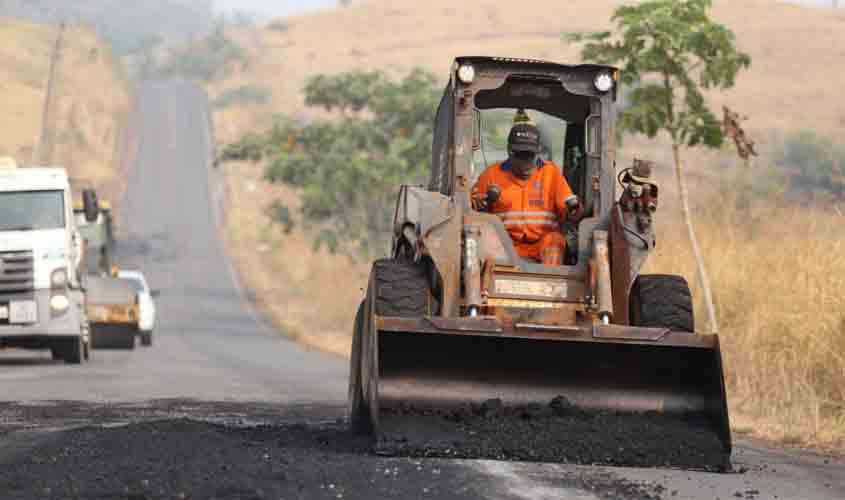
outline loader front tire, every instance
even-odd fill
[[[389,259],[376,260],[373,266],[373,277],[375,281],[375,313],[380,316],[407,317],[416,317],[431,316],[437,313],[438,305],[431,292],[431,287],[426,268],[421,264],[401,260]]]
[[[674,275],[640,275],[633,285],[630,296],[630,320],[632,326],[661,328],[669,328],[674,331],[694,332],[694,315],[692,298],[689,286],[685,278]]]
[[[351,432],[359,434],[373,434],[372,410],[370,403],[372,395],[366,392],[374,388],[369,386],[373,359],[367,353],[369,337],[374,334],[367,329],[367,322],[372,320],[372,314],[383,316],[404,317],[420,317],[436,314],[437,303],[432,296],[426,265],[402,260],[390,259],[382,259],[374,262],[371,273],[371,287],[364,302],[359,305],[355,319],[351,350],[348,395],[348,415]]]
[[[362,374],[362,349],[364,330],[364,303],[361,303],[358,308],[354,323],[350,363],[348,395],[348,415],[350,427],[353,433],[360,434],[367,434],[371,433],[370,410],[363,391]]]

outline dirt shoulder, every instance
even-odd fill
[[[280,225],[274,223],[267,212],[269,206],[278,197],[295,203],[296,194],[285,188],[271,185],[263,180],[260,166],[240,163],[232,163],[219,166],[226,186],[226,223],[224,232],[226,243],[241,285],[249,301],[285,335],[304,344],[336,355],[347,356],[350,348],[351,320],[362,297],[368,274],[368,264],[342,255],[334,255],[324,251],[314,253],[310,233],[299,231],[286,234]]]

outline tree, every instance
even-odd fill
[[[750,66],[750,56],[736,49],[734,34],[730,29],[711,20],[708,14],[712,0],[648,0],[637,5],[617,7],[611,20],[616,24],[616,31],[565,35],[569,42],[583,43],[581,55],[584,60],[622,66],[621,81],[632,88],[629,96],[630,106],[620,114],[619,125],[622,130],[654,138],[661,132],[666,132],[671,140],[682,213],[695,258],[712,331],[718,331],[711,289],[691,218],[683,170],[683,152],[685,148],[699,146],[718,148],[723,140],[719,121],[708,106],[702,91],[714,89],[722,90],[732,87],[739,71]]]
[[[418,69],[399,82],[392,82],[379,72],[356,72],[312,78],[305,87],[305,105],[335,114],[328,119],[305,124],[287,117],[280,117],[272,129],[261,136],[250,134],[223,151],[223,159],[243,158],[268,160],[265,177],[273,182],[283,183],[298,189],[301,219],[315,227],[315,248],[325,245],[332,251],[356,249],[365,254],[382,247],[392,232],[392,214],[397,187],[403,183],[422,180],[421,175],[428,170],[434,116],[439,96],[434,77]],[[272,208],[272,214],[283,214],[282,221],[290,230],[290,209],[276,202]]]
[[[784,141],[783,147],[780,153],[780,161],[788,173],[792,187],[809,191],[825,193],[839,200],[845,199],[845,147],[836,144],[828,138],[821,137],[809,130],[802,130],[788,135]]]

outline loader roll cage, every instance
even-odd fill
[[[562,153],[564,174],[573,190],[584,203],[587,218],[607,213],[615,200],[615,184],[611,176],[598,176],[599,172],[614,168],[614,143],[616,85],[604,92],[597,89],[596,80],[599,75],[608,75],[615,82],[618,77],[616,68],[598,65],[563,65],[539,61],[484,57],[468,57],[456,59],[456,69],[444,93],[436,114],[432,153],[432,166],[428,189],[449,196],[470,188],[478,174],[472,153],[482,147],[477,114],[483,110],[520,108],[537,111],[558,118],[567,123]],[[469,81],[461,81],[462,68],[472,68],[473,78]],[[599,177],[598,192],[589,180]]]

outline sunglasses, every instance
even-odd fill
[[[536,153],[528,151],[516,151],[512,153],[514,157],[520,160],[525,160],[527,161],[532,160],[536,157]]]

